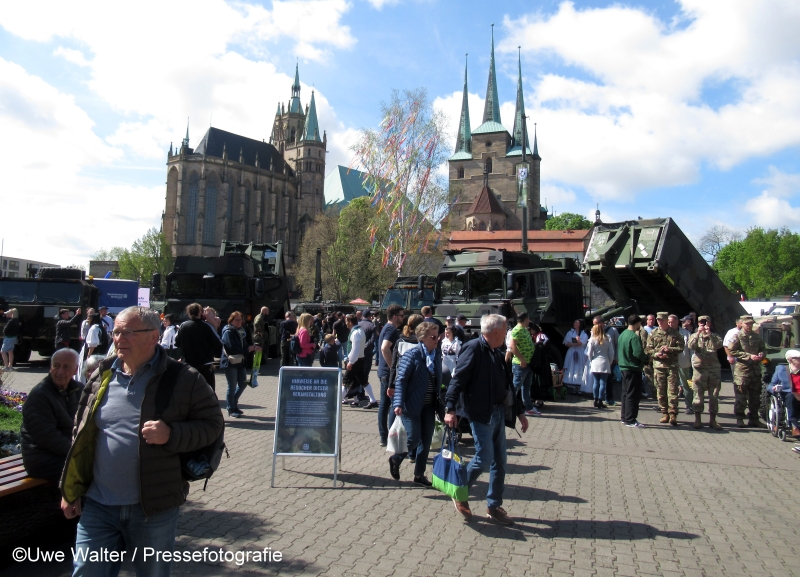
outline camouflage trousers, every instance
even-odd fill
[[[692,388],[694,393],[694,399],[692,407],[696,415],[704,413],[704,405],[705,395],[708,394],[709,414],[714,417],[719,412],[719,396],[721,385],[721,375],[719,370],[715,371],[693,368]]]
[[[658,399],[658,403],[662,413],[677,414],[678,410],[679,390],[678,367],[670,368],[657,368],[653,367],[654,379],[654,387],[657,391]]]
[[[748,409],[750,420],[758,420],[761,397],[762,384],[760,375],[751,373],[744,375],[734,373],[734,391],[735,395],[734,412],[737,418],[743,419],[745,415],[745,408]]]

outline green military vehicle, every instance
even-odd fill
[[[58,312],[60,308],[67,308],[72,311],[81,308],[83,318],[88,307],[98,307],[99,289],[90,282],[85,279],[85,272],[79,269],[63,268],[43,268],[39,270],[37,278],[0,278],[0,310],[5,311],[15,307],[18,311],[21,324],[21,334],[14,351],[15,362],[28,362],[34,350],[41,356],[51,356],[55,349],[55,327],[58,320]],[[80,350],[80,322],[72,326],[70,346],[76,350]],[[8,321],[3,315],[0,319],[0,328]]]
[[[314,315],[320,313],[327,315],[339,311],[345,314],[353,314],[357,311],[355,306],[334,301],[323,301],[321,278],[321,248],[316,248],[316,261],[315,282],[313,302],[302,302],[295,305],[293,311],[298,317],[305,312]]]
[[[186,307],[193,302],[214,308],[225,323],[232,312],[240,310],[251,330],[253,321],[263,306],[269,307],[270,356],[278,356],[277,343],[277,323],[281,321],[289,308],[288,283],[285,273],[282,243],[247,244],[223,241],[218,257],[179,256],[175,258],[173,271],[167,275],[163,313],[171,313],[181,322],[188,318],[185,312]],[[153,278],[153,286],[160,286],[160,278]]]
[[[448,250],[441,268],[435,279],[433,308],[435,317],[444,322],[448,316],[466,315],[471,332],[479,332],[481,316],[488,314],[502,314],[513,322],[519,313],[526,312],[534,323],[539,324],[547,335],[559,346],[575,320],[583,317],[583,285],[577,263],[571,258],[545,259],[535,254],[500,250],[494,251]],[[410,296],[418,302],[425,301],[428,280],[420,276],[416,293]],[[421,286],[423,294],[419,294]]]
[[[613,304],[592,312],[606,319],[616,316],[627,316],[634,312],[640,315],[666,311],[682,317],[691,312],[711,317],[714,331],[722,335],[733,326],[738,318],[746,313],[735,295],[722,282],[718,276],[670,217],[608,224],[602,223],[595,225],[581,270],[595,284],[615,299]]]
[[[396,279],[383,296],[380,309],[380,323],[386,323],[386,311],[390,305],[400,305],[409,313],[421,314],[422,307],[435,305],[435,292],[436,284],[434,279],[427,279],[424,275],[420,277],[401,276]]]

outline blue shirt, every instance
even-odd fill
[[[386,362],[381,351],[383,342],[385,340],[389,340],[393,346],[395,345],[400,336],[400,333],[393,323],[387,322],[380,334],[377,347],[378,351],[378,377],[384,379],[389,379],[390,368]]]
[[[94,479],[86,495],[102,504],[111,506],[132,505],[140,502],[139,454],[141,409],[146,387],[153,376],[161,354],[161,347],[156,347],[155,355],[133,375],[126,374],[123,369],[123,362],[117,358],[111,368],[112,376],[106,392],[94,417],[94,421],[98,429],[93,469]]]

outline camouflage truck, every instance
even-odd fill
[[[595,284],[615,299],[613,304],[593,312],[606,319],[616,316],[627,316],[633,312],[642,315],[666,310],[681,317],[693,311],[699,315],[710,315],[715,332],[722,335],[733,326],[738,318],[746,313],[736,297],[725,285],[671,218],[660,218],[607,224],[601,223],[594,227],[581,270]]]
[[[41,268],[36,278],[0,278],[0,310],[5,311],[15,307],[18,311],[21,324],[20,337],[14,351],[15,361],[27,362],[35,350],[40,356],[51,356],[55,348],[55,330],[59,308],[67,308],[73,311],[79,307],[82,311],[82,319],[88,307],[97,308],[100,290],[90,280],[86,280],[84,271],[79,269]],[[70,331],[70,346],[76,350],[80,350],[80,323],[75,322]],[[7,318],[3,315],[0,319],[0,329],[4,326]]]
[[[223,241],[218,257],[179,256],[175,260],[173,271],[167,275],[165,295],[164,313],[171,313],[181,322],[188,318],[185,312],[186,307],[194,302],[213,307],[224,323],[233,311],[241,311],[251,331],[253,321],[263,306],[269,307],[270,356],[278,356],[277,345],[277,325],[289,309],[288,282],[285,273],[282,243],[266,244],[246,244]],[[157,286],[161,282],[154,278],[153,285]]]
[[[793,315],[800,313],[800,304],[793,302],[777,302],[762,316],[754,316],[755,324],[754,328],[761,336],[767,346],[774,348],[789,348],[792,337],[796,334],[793,329]]]
[[[435,296],[436,282],[422,275],[418,277],[398,277],[388,289],[381,300],[380,315],[380,322],[386,324],[386,311],[390,305],[400,305],[410,314],[421,314],[422,307],[435,305]]]
[[[447,316],[466,315],[471,331],[480,331],[480,318],[486,314],[502,314],[514,322],[518,313],[526,312],[534,323],[539,324],[545,333],[559,346],[575,320],[583,317],[583,286],[576,262],[570,258],[549,260],[532,253],[499,250],[493,251],[448,250],[435,282],[433,310],[435,317],[444,322]],[[427,287],[427,279],[422,278],[417,281]],[[412,297],[419,300],[420,294]]]

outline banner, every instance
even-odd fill
[[[517,176],[517,207],[528,207],[529,197],[528,191],[529,185],[530,164],[527,162],[520,162],[515,167],[515,172]]]

